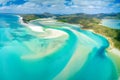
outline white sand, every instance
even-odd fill
[[[49,28],[44,31],[43,29],[45,29],[41,26],[37,26],[33,24],[27,23],[29,24],[27,24],[23,22],[23,18],[19,16],[18,16],[20,19],[20,23],[24,25],[30,29],[35,32],[43,33],[45,39],[46,38],[56,38],[61,36],[66,35],[68,36],[69,35],[65,32],[58,30]],[[48,34],[45,33],[50,33]],[[45,36],[45,34],[46,34],[46,35]]]
[[[82,67],[86,61],[87,60],[87,56],[88,56],[90,50],[91,52],[92,48],[93,47],[87,46],[87,47],[83,45],[79,45],[78,43],[76,50],[71,58],[68,63],[65,67],[59,74],[60,75],[58,75],[52,80],[69,80],[70,75],[71,76],[74,76]],[[76,65],[78,66],[75,66]]]
[[[29,24],[27,24],[23,22],[23,18],[19,16],[18,17],[20,18],[19,22],[23,25],[31,29],[32,31],[37,32],[44,32],[42,26],[38,26],[31,24],[27,23]]]
[[[94,30],[90,29],[87,30],[94,33],[95,33]]]
[[[88,56],[90,51],[92,51],[93,47],[90,45],[87,46],[78,44],[77,45],[76,49],[73,55],[66,66],[65,67],[59,74],[60,75],[58,75],[52,80],[68,80],[70,76],[72,76],[76,74],[78,70],[79,71],[81,69],[87,59],[87,55]],[[71,29],[72,28],[65,27],[70,30],[75,34],[76,34],[79,40],[78,39],[78,43],[82,43],[81,42],[80,36],[84,37],[84,38],[93,42],[93,40],[85,35],[76,31]],[[75,66],[76,65],[78,66]]]
[[[27,27],[29,27],[32,31],[37,32],[44,32],[43,27],[39,26],[31,25],[33,24],[28,24]]]
[[[33,31],[33,32],[37,32],[37,34],[32,34],[39,37],[48,39],[51,38],[52,39],[53,38],[57,38],[55,39],[61,38],[62,42],[63,43],[59,43],[59,40],[57,43],[55,48],[53,47],[49,47],[45,49],[46,50],[42,52],[42,51],[38,51],[41,50],[41,49],[44,50],[41,48],[42,49],[38,48],[38,50],[35,44],[35,49],[34,49],[36,52],[36,54],[31,54],[22,56],[21,58],[24,59],[35,59],[42,58],[46,56],[47,56],[52,53],[58,49],[63,45],[65,40],[68,39],[68,35],[69,37],[68,33],[65,32],[60,30],[49,28],[45,29],[41,26],[37,26],[33,24],[29,24],[31,23],[27,24],[22,21],[22,17],[20,17],[20,20],[21,24],[25,25],[27,27]],[[32,51],[30,43],[29,46],[30,45],[29,47]],[[32,48],[33,48],[33,44],[31,43],[32,44]],[[56,43],[55,41],[54,43]],[[36,44],[36,41],[35,42]],[[45,54],[42,54],[43,53]]]
[[[112,53],[116,55],[120,56],[120,50],[117,49],[117,48],[115,48],[111,45],[109,47],[111,47],[111,49],[108,50]],[[109,40],[109,38],[101,34],[94,32],[94,30],[91,29],[88,30],[94,33],[102,36],[105,37],[110,42]],[[111,43],[110,43],[111,44]],[[113,44],[113,43],[112,43]]]
[[[53,29],[49,29],[51,28],[45,30],[47,31],[45,32],[49,33],[43,38],[55,38],[60,37],[66,35],[67,36],[69,35],[65,32],[59,30]]]
[[[120,76],[119,79],[117,80],[120,80]]]
[[[54,53],[54,52],[58,50],[63,46],[64,46],[66,39],[67,38],[59,40],[55,40],[48,42],[50,41],[40,41],[36,39],[37,40],[32,40],[29,42],[24,42],[24,45],[26,45],[28,49],[29,48],[31,51],[31,53],[29,54],[25,54],[21,56],[21,59],[27,60],[25,59],[30,60],[39,59],[50,55]],[[39,46],[42,44],[46,45],[44,46]]]
[[[120,56],[120,50],[117,49],[117,48],[113,48],[109,50],[110,52],[116,55]]]

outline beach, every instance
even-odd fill
[[[21,24],[22,24],[30,29],[35,32],[37,32],[39,33],[37,34],[42,33],[41,37],[42,36],[45,38],[55,38],[59,37],[64,36],[68,37],[68,34],[62,31],[56,29],[52,29],[50,28],[43,30],[45,29],[41,26],[37,26],[29,23],[25,23],[23,22],[23,18],[19,16],[20,18],[20,20],[19,20]],[[43,20],[45,19],[40,19]],[[34,20],[33,19],[33,21],[34,21]],[[49,20],[49,22],[50,22],[50,21]]]
[[[7,27],[9,27],[9,29],[5,27],[1,28],[0,27],[3,43],[2,41],[3,44],[0,49],[0,66],[0,79],[2,74],[3,75],[8,78],[5,80],[40,80],[38,79],[47,80],[54,80],[52,79],[61,80],[70,80],[68,79],[75,80],[80,80],[78,79],[85,80],[83,79],[90,80],[101,80],[116,79],[119,77],[115,74],[119,73],[116,70],[116,65],[114,66],[112,59],[106,54],[110,54],[109,53],[106,48],[110,46],[106,38],[90,31],[81,29],[79,27],[68,24],[59,23],[52,21],[47,21],[47,22],[39,20],[32,22],[24,23],[20,22],[19,18],[22,20],[22,18],[11,15],[4,15],[3,18],[4,19],[0,18],[3,21],[7,22],[7,24],[11,24]],[[7,37],[8,34],[12,36],[12,40],[10,37]],[[9,44],[4,44],[7,42]],[[6,64],[3,64],[3,60],[4,62]],[[3,72],[1,71],[6,70]],[[47,23],[47,28],[46,26]],[[7,31],[8,33],[5,32]],[[20,77],[23,76],[25,77]]]

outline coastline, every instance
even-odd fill
[[[44,32],[42,27],[33,25],[28,23],[28,24],[23,22],[23,17],[22,17],[18,15],[19,19],[19,22],[23,25],[29,28],[30,29],[35,32]]]
[[[117,48],[113,48],[109,50],[110,52],[115,54],[116,55],[120,57],[120,50],[117,49]]]
[[[116,48],[115,48],[113,43],[110,39],[110,38],[106,36],[96,32],[94,30],[90,29],[84,29],[90,31],[94,33],[102,36],[107,39],[110,45],[109,46],[107,49],[107,51],[116,55],[120,57],[120,50]]]
[[[83,52],[81,52],[83,50],[85,49],[85,51],[89,51],[85,53],[90,53],[91,50],[89,50],[87,49],[87,46],[89,47],[88,43],[87,45],[85,45],[83,44],[85,47],[82,48],[81,46],[78,50],[78,53],[75,53],[76,54],[76,56],[74,56],[72,55],[72,57],[74,57],[73,60],[70,62],[71,64],[69,64],[70,67],[67,66],[67,68],[70,71],[71,71],[70,68],[74,71],[76,70],[76,74],[78,71],[77,68],[75,68],[79,66],[78,64],[80,64],[81,65],[81,62],[78,61],[83,61],[83,60],[80,60],[80,56],[82,59],[84,56],[80,55],[80,52],[81,54],[85,55],[86,58],[89,58],[85,54],[83,54]],[[37,48],[36,45],[40,45],[39,43],[36,43],[37,41],[33,39],[33,45],[31,44],[32,42],[27,43],[27,42],[24,42],[25,46],[28,45],[28,48],[30,48],[31,51],[37,51],[37,49],[34,49]],[[47,54],[47,52],[45,53],[43,55],[41,54],[40,55],[37,55],[36,53],[34,57],[34,54],[33,55],[30,55],[30,57],[28,57],[25,55],[25,57],[22,57],[22,59],[29,59],[26,61],[31,60],[31,57],[32,59],[36,59],[37,58],[38,60],[39,56],[43,58],[43,57],[45,57],[50,54],[49,53]],[[80,40],[80,42],[77,42],[78,45],[80,45],[80,43],[81,41],[84,41],[85,40],[85,42],[84,43],[87,43],[87,41],[90,42],[91,45],[93,45],[93,42],[90,42],[90,40],[84,37],[83,37],[79,39]],[[27,29],[28,27],[27,26],[29,24],[25,23],[26,25],[24,28],[26,30],[27,29],[28,33],[30,31],[30,35],[33,35],[31,34],[32,31],[31,31],[33,29],[29,30]],[[78,40],[76,38],[73,37],[73,38],[72,38],[73,40],[71,40],[71,43],[74,43],[74,40]],[[100,33],[94,32],[94,30],[91,29],[90,31],[93,31],[95,34],[98,34],[103,36],[102,34],[99,34]],[[38,46],[38,50],[40,50],[40,51],[38,51],[38,54],[39,54],[39,52],[41,53],[41,52],[43,48],[41,50],[39,49],[40,48],[40,46]],[[35,33],[35,35],[40,35],[42,32],[37,32],[37,33]],[[99,63],[103,63],[101,60],[97,62],[95,62],[99,64]],[[96,39],[93,39],[96,40],[95,42],[97,43],[100,43],[98,42],[99,40]],[[72,49],[72,47],[71,48],[68,48],[68,50],[67,51],[69,51],[72,52],[70,51]],[[66,49],[63,49],[63,52],[60,52],[64,54],[65,51],[64,50],[66,50]],[[89,65],[88,68],[90,67],[90,71],[91,71],[91,67],[94,67],[94,65],[92,66],[91,67]],[[49,50],[46,49],[46,47],[45,48],[45,50],[51,53]],[[98,69],[96,65],[95,68],[93,68],[93,71],[94,69]],[[68,72],[68,74],[73,72],[72,72],[65,71],[65,72]],[[103,57],[101,59],[105,60],[104,58],[106,58],[106,57]],[[99,69],[101,71],[103,70],[104,71],[103,67],[102,69]],[[33,25],[31,27],[36,28],[34,27],[34,22]],[[46,34],[48,36],[47,38],[49,37],[49,34]],[[69,42],[70,46],[72,45],[72,46],[74,46],[71,44]],[[50,31],[46,31],[46,32],[45,31],[43,33],[45,32],[45,33]],[[79,37],[81,37],[81,35],[78,35]],[[110,71],[113,70],[110,68]],[[101,39],[101,41],[105,41]],[[38,42],[42,42],[42,41],[38,41]],[[51,49],[49,49],[55,51],[55,50]],[[47,61],[49,57],[47,57]],[[93,60],[93,62],[97,60]],[[64,56],[63,57],[65,60],[66,58],[64,58]],[[90,33],[93,34],[93,33],[89,32]],[[88,37],[91,37],[91,36],[88,36]],[[53,44],[55,41],[53,41]],[[60,42],[60,45],[62,42]],[[56,45],[54,47],[56,48]],[[78,46],[75,47],[78,48]],[[90,46],[90,48],[93,48]],[[105,52],[107,49],[105,49]],[[90,56],[90,58],[93,58]],[[53,63],[52,60],[51,63]],[[108,65],[105,63],[105,65]],[[89,69],[87,69],[87,72]],[[65,75],[63,75],[63,78]],[[26,32],[27,34],[29,34]],[[107,38],[105,37],[105,39]],[[36,43],[36,45],[34,45]],[[80,49],[81,51],[79,51]],[[27,54],[29,56],[29,54]],[[58,60],[58,58],[56,58]],[[59,63],[58,61],[57,63]],[[73,63],[75,63],[74,65]],[[104,64],[102,66],[104,66]],[[75,65],[77,65],[76,67]],[[28,66],[28,68],[30,67]],[[73,66],[73,68],[71,68]],[[109,67],[107,67],[109,69]],[[71,75],[69,75],[70,77]],[[95,76],[93,75],[93,77]],[[33,32],[34,33],[35,31]],[[56,38],[59,39],[59,38]],[[29,40],[32,41],[32,40]],[[103,44],[104,47],[104,44]],[[25,48],[26,51],[26,48]],[[34,53],[34,52],[31,52]],[[108,52],[107,53],[109,54]],[[97,57],[94,57],[97,58]],[[96,70],[95,73],[96,73]],[[104,72],[103,72],[104,75]],[[50,32],[50,33],[52,33]],[[58,33],[56,32],[56,33]],[[53,33],[53,34],[55,34]],[[61,38],[61,39],[63,39]],[[43,41],[44,42],[44,40]],[[86,40],[88,40],[86,41]],[[41,45],[41,46],[43,46]],[[79,54],[77,55],[77,54]],[[38,64],[40,64],[38,63]],[[38,67],[40,67],[38,66]],[[100,67],[101,68],[101,66]],[[20,24],[20,23],[19,23]],[[24,23],[23,24],[24,24]],[[38,26],[39,27],[39,26]],[[49,26],[48,26],[49,27]],[[69,26],[68,26],[69,27]],[[43,27],[44,28],[44,27]],[[78,28],[79,29],[79,28]],[[40,33],[40,34],[39,34]],[[41,37],[41,36],[40,36]],[[52,37],[53,38],[53,37]],[[51,39],[52,40],[52,39]],[[44,44],[44,43],[43,44]],[[59,43],[58,43],[59,44]],[[16,44],[15,44],[16,45]],[[74,51],[75,52],[75,51]],[[26,54],[26,53],[25,53]],[[112,54],[112,53],[111,54]],[[66,54],[67,55],[67,54]],[[114,54],[113,54],[114,55]],[[41,55],[42,55],[42,56]],[[53,58],[54,59],[54,58]],[[77,59],[78,58],[78,59]],[[118,59],[119,60],[119,59]],[[77,62],[76,61],[77,61]],[[76,63],[75,63],[76,62]],[[74,66],[75,66],[75,67]],[[27,67],[26,67],[27,68]],[[31,68],[30,68],[31,69]],[[37,69],[37,68],[36,68]],[[54,68],[53,68],[54,69]],[[52,70],[53,71],[53,70]],[[106,70],[105,70],[106,71]],[[61,71],[62,72],[62,71]],[[99,71],[98,71],[99,72]],[[111,76],[111,75],[110,76]]]
[[[120,29],[119,25],[118,24],[120,23],[120,19],[102,19],[101,21],[101,25],[102,25],[109,28],[114,29]],[[117,24],[117,25],[114,24],[118,23]],[[114,25],[115,26],[112,25],[113,23]]]
[[[42,26],[37,26],[33,24],[28,23],[24,23],[23,18],[24,17],[22,17],[18,15],[17,15],[19,18],[19,22],[23,25],[27,27],[33,31],[33,32],[37,32],[38,34],[41,33],[43,34],[41,35],[45,38],[57,38],[62,36],[67,37],[68,37],[68,34],[60,30],[49,28],[45,30],[44,29]],[[36,20],[31,20],[34,21]],[[39,20],[38,18],[37,20]]]
[[[110,44],[107,49],[106,49],[108,53],[107,56],[109,56],[111,58],[113,62],[116,67],[116,69],[118,73],[118,80],[120,80],[120,66],[119,62],[120,56],[120,50],[116,48],[115,48],[113,43],[110,39],[110,38],[104,35],[98,33],[91,29],[88,30],[96,34],[100,35],[104,37],[108,40],[109,44]]]
[[[120,50],[114,47],[114,45],[112,41],[109,37],[106,36],[96,32],[92,29],[84,29],[90,31],[94,33],[102,36],[107,39],[110,45],[109,46],[107,49],[108,52],[112,52],[113,54],[120,55],[119,52],[120,54]],[[23,18],[23,16],[22,18],[19,14],[18,16],[20,19],[20,23],[28,27],[33,31],[38,32],[43,32],[44,33],[46,31],[43,31],[43,28],[39,26],[37,26],[30,24],[24,23]],[[56,33],[52,33],[55,35],[51,35],[54,37],[58,35],[56,34]],[[40,19],[34,19],[36,20],[32,20],[29,22],[37,20],[42,20]],[[61,33],[62,34],[61,32],[59,34],[58,32],[59,37]],[[45,19],[47,18],[42,18]],[[52,32],[54,32],[53,30]],[[49,19],[50,19],[50,18],[49,17]],[[57,20],[56,19],[56,21],[57,21]],[[58,22],[59,22],[59,21],[58,20]],[[75,25],[75,24],[74,23],[74,25]],[[33,26],[34,26],[34,27],[33,28]],[[83,27],[83,26],[82,25],[82,27]],[[49,30],[48,29],[48,31],[49,31]],[[59,31],[59,30],[58,29],[58,31]],[[56,32],[57,32],[57,31],[56,30]],[[50,38],[50,37],[49,36],[49,38]],[[52,37],[51,36],[51,38],[52,38]],[[117,50],[117,51],[116,52],[116,50]]]

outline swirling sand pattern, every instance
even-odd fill
[[[1,22],[0,29],[0,80],[117,80],[117,75],[115,67],[111,60],[107,55],[106,49],[109,45],[108,41],[103,37],[88,31],[83,31],[85,30],[80,29],[76,26],[68,24],[60,23],[50,19],[38,20],[32,21],[28,24],[21,24],[18,17],[11,15],[0,15],[0,24]]]

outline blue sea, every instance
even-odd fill
[[[89,31],[83,30],[75,26],[69,24],[69,25],[57,22],[55,22],[51,20],[53,22],[48,22],[51,21],[46,19],[44,20],[35,20],[30,22],[30,24],[41,27],[44,29],[44,33],[42,32],[36,32],[32,30],[26,25],[21,24],[20,19],[18,16],[9,14],[0,14],[0,80],[118,80],[118,76],[117,74],[116,67],[110,57],[107,56],[108,52],[105,49],[109,47],[109,43],[106,38],[96,34]],[[61,31],[67,34],[67,35],[58,36],[58,37],[49,38],[49,36],[53,35],[51,31],[47,31],[48,29]]]
[[[120,29],[120,20],[118,19],[103,19],[101,23],[103,23],[101,24],[107,27],[115,29]]]

